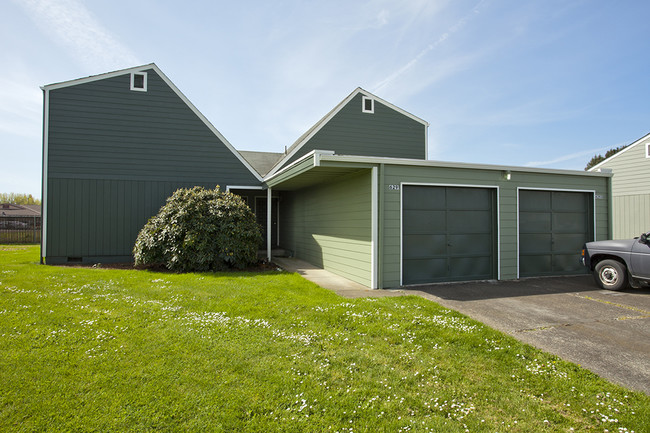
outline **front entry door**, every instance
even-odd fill
[[[267,197],[256,197],[255,202],[255,213],[257,222],[261,227],[261,231],[263,238],[261,248],[266,249],[267,241]],[[279,210],[278,205],[278,197],[272,197],[272,216],[271,223],[272,231],[271,235],[272,239],[271,244],[273,249],[278,246],[278,215]]]

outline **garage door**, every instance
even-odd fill
[[[593,194],[580,192],[519,190],[519,277],[580,274],[587,272],[579,262],[581,248],[585,242],[593,240]]]
[[[402,190],[402,281],[403,285],[439,282],[491,279],[496,278],[496,216],[495,211],[496,194],[494,189],[484,188],[425,186],[411,186],[405,185]]]

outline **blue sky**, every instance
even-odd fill
[[[154,62],[237,149],[280,152],[359,86],[429,122],[429,159],[451,161],[582,170],[593,154],[633,141],[650,132],[650,35],[646,26],[650,10],[649,1],[493,0],[248,1],[94,0],[11,0],[0,2],[1,68],[0,73],[0,192],[25,192],[40,197],[42,130],[42,93],[39,86]]]

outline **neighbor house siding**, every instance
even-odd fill
[[[367,286],[371,286],[371,177],[369,169],[365,171],[344,177],[337,181],[318,185],[294,191],[283,191],[280,205],[281,209],[281,229],[280,244],[296,257],[337,274]]]
[[[149,218],[156,213],[176,188],[197,185],[209,187],[220,185],[225,189],[227,184],[256,185],[261,184],[254,176],[164,80],[153,69],[149,69],[147,92],[130,91],[130,73],[75,85],[48,90],[47,122],[47,225],[46,260],[51,263],[64,262],[71,258],[81,258],[85,261],[116,261],[129,260],[137,234]]]
[[[650,231],[650,194],[626,195],[613,196],[613,239],[626,239],[639,236],[643,233]]]
[[[612,238],[617,239],[623,239],[635,237],[650,230],[650,175],[650,158],[647,158],[646,147],[650,142],[650,138],[644,138],[600,165],[599,168],[612,170],[613,175],[612,182],[613,210],[613,231]]]
[[[646,142],[650,144],[650,138],[637,145],[623,151],[603,164],[598,167],[602,169],[612,169],[613,175],[612,192],[614,196],[647,194],[650,190],[650,158],[646,158]]]
[[[356,155],[386,157],[420,159],[426,159],[426,126],[422,123],[415,120],[375,100],[374,105],[374,113],[362,113],[362,94],[358,94],[351,100],[311,138],[287,161],[283,165],[287,165],[314,150],[331,150],[340,155]]]
[[[498,270],[500,279],[517,279],[518,265],[518,245],[517,220],[518,216],[517,197],[517,188],[573,190],[595,191],[596,239],[605,239],[609,237],[608,224],[608,177],[603,177],[537,173],[511,171],[511,181],[505,180],[503,171],[499,170],[391,165],[387,164],[384,168],[383,181],[380,186],[383,190],[383,229],[380,235],[383,246],[383,264],[381,271],[381,286],[385,288],[400,286],[401,260],[400,192],[395,186],[410,183],[445,185],[494,187],[498,188],[499,246],[500,266]]]

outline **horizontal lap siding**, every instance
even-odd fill
[[[148,70],[148,92],[130,91],[130,74],[49,91],[47,209],[47,244],[46,258],[49,262],[66,261],[68,257],[82,258],[86,261],[114,261],[131,260],[132,249],[138,232],[150,217],[156,214],[167,198],[178,188],[198,185],[213,188],[219,184],[224,190],[227,185],[259,185],[259,182],[215,134],[153,70]]]
[[[181,179],[204,182],[218,182],[243,185],[258,182],[236,157],[202,121],[153,70],[148,70],[148,92],[129,91],[130,74],[50,91],[49,104],[48,173],[51,178],[131,179],[164,181]]]
[[[381,238],[383,244],[382,287],[398,287],[400,282],[400,190],[390,189],[389,185],[399,185],[403,182],[410,183],[457,185],[492,186],[498,187],[500,236],[500,279],[513,279],[517,277],[517,187],[561,189],[593,190],[604,199],[596,200],[596,239],[606,239],[609,235],[608,230],[608,179],[604,177],[535,173],[511,171],[511,181],[505,181],[502,170],[426,167],[391,165],[384,165],[383,190],[383,213],[384,222]]]
[[[611,169],[613,173],[612,187],[613,203],[613,239],[619,239],[632,238],[650,230],[650,178],[648,174],[650,170],[650,158],[646,158],[646,145],[650,139],[646,139],[621,153],[600,167],[606,169]]]
[[[374,107],[374,113],[362,113],[362,97],[360,93],[348,103],[313,136],[285,165],[316,149],[321,150],[331,150],[341,155],[355,155],[419,159],[425,159],[426,127],[421,123],[408,117],[401,113],[376,101]],[[394,146],[398,141],[400,146]]]
[[[281,242],[281,246],[293,252],[295,256],[337,274],[367,286],[371,285],[371,215],[370,172],[365,172],[345,177],[334,183],[323,184],[297,191],[281,193]]]
[[[650,189],[650,176],[647,175],[650,170],[650,158],[646,158],[646,148],[645,143],[650,142],[650,138],[631,148],[627,149],[600,167],[602,168],[611,169],[613,173],[612,192],[614,196],[647,194]]]

